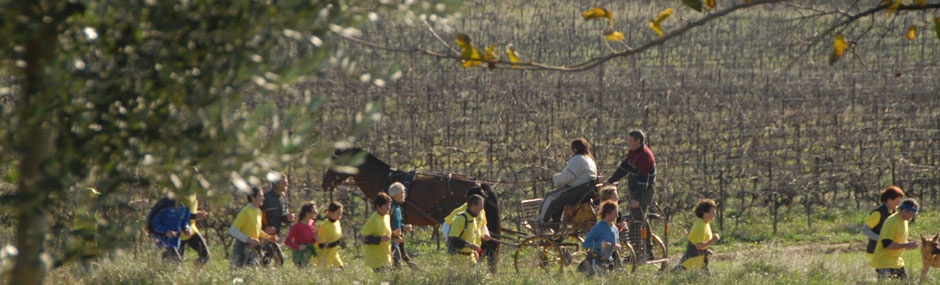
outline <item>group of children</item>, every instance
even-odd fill
[[[904,261],[901,256],[904,251],[915,249],[919,246],[916,241],[908,239],[908,224],[919,214],[919,203],[913,198],[904,199],[905,194],[900,187],[890,186],[880,191],[880,200],[883,204],[871,211],[869,217],[862,226],[862,231],[869,239],[866,250],[872,267],[879,278],[906,278],[907,274]],[[619,247],[619,233],[624,228],[622,221],[618,222],[618,210],[616,188],[610,189],[601,188],[601,202],[598,211],[599,221],[587,235],[581,247],[589,249],[589,261],[595,263],[599,260],[606,261],[612,259]],[[712,199],[700,199],[694,207],[696,219],[688,234],[685,253],[673,271],[698,269],[708,271],[708,256],[712,253],[708,248],[719,240],[720,236],[711,230],[710,223],[717,215],[717,205]]]
[[[336,201],[330,203],[326,212],[326,218],[317,225],[315,220],[318,214],[316,202],[310,201],[303,204],[300,211],[300,220],[292,226],[283,243],[291,249],[294,263],[299,267],[306,266],[313,262],[326,266],[341,268],[345,266],[339,256],[339,246],[342,233],[340,221],[343,215],[343,205]],[[205,241],[196,227],[196,220],[206,220],[207,212],[198,211],[195,195],[189,195],[177,207],[175,199],[164,198],[154,206],[152,213],[148,215],[148,229],[154,236],[158,246],[164,250],[162,254],[162,258],[181,263],[185,245],[196,249],[199,257],[195,264],[198,269],[209,260],[209,252]],[[265,197],[259,187],[252,187],[247,197],[248,204],[240,210],[228,231],[235,239],[231,254],[231,264],[237,267],[259,264],[258,250],[262,245],[262,240],[277,244],[277,235],[271,231],[262,230],[262,207]]]
[[[601,202],[597,210],[598,222],[591,229],[585,238],[582,247],[588,250],[588,258],[585,262],[586,267],[581,268],[589,274],[596,274],[600,265],[610,265],[615,259],[619,259],[620,241],[621,232],[626,230],[627,226],[619,212],[619,199],[616,186],[609,185],[601,188],[599,192]],[[708,261],[707,257],[710,253],[709,247],[720,239],[719,235],[712,233],[710,223],[717,214],[717,205],[712,199],[700,199],[693,210],[697,218],[689,232],[688,240],[685,253],[680,260],[678,265],[672,270],[691,270],[696,269],[708,271]]]
[[[344,264],[339,255],[339,246],[341,242],[342,233],[340,221],[343,215],[343,205],[336,201],[331,202],[327,209],[325,219],[316,224],[316,218],[318,214],[316,203],[311,200],[302,205],[300,212],[300,219],[292,226],[284,240],[284,244],[288,246],[292,252],[292,261],[299,267],[305,267],[312,263],[330,267],[343,268]],[[278,243],[276,235],[271,235],[262,229],[262,212],[261,207],[264,201],[260,188],[253,187],[248,197],[249,202],[237,215],[230,229],[230,233],[235,239],[230,260],[235,267],[258,264],[258,256],[253,250],[261,246],[261,239],[274,243]]]
[[[371,201],[375,211],[367,220],[360,232],[363,238],[362,252],[366,265],[378,272],[392,268],[398,268],[401,262],[405,262],[413,268],[417,267],[411,260],[405,248],[403,232],[413,230],[411,226],[403,223],[401,211],[401,206],[405,201],[405,186],[397,182],[389,186],[388,193],[380,193]],[[460,265],[475,264],[481,253],[481,241],[490,239],[486,225],[485,213],[483,209],[485,193],[481,188],[475,187],[468,190],[468,201],[453,211],[446,218],[442,227],[447,236],[447,253],[452,256],[453,263]]]
[[[377,271],[399,266],[400,262],[416,267],[405,249],[403,233],[412,230],[412,226],[403,223],[401,208],[405,201],[405,185],[396,182],[389,187],[388,194],[380,193],[371,201],[375,211],[367,220],[360,232],[363,238],[362,251],[366,265]],[[312,263],[330,267],[343,268],[344,264],[339,255],[342,232],[340,221],[343,215],[343,205],[336,201],[330,202],[324,219],[317,224],[318,211],[315,201],[308,201],[301,206],[297,222],[293,224],[283,242],[290,249],[293,262],[299,267],[305,267]],[[195,222],[197,216],[204,220],[206,212],[196,212],[195,195],[190,195],[178,207],[174,199],[165,198],[156,204],[148,218],[150,231],[154,236],[158,246],[164,249],[163,258],[181,263],[181,246],[187,243],[181,237],[198,237],[201,246],[192,246],[199,251],[200,257],[196,264],[200,266],[208,260],[208,251],[204,240],[196,231]],[[277,231],[273,228],[264,228],[268,219],[264,208],[266,196],[277,197],[263,194],[260,188],[253,186],[247,196],[248,204],[239,211],[228,232],[234,239],[231,255],[231,264],[236,267],[259,264],[260,249],[265,242],[274,244],[278,242]],[[444,229],[448,236],[448,252],[456,256],[459,263],[472,264],[479,258],[481,240],[490,240],[483,205],[486,194],[480,187],[468,190],[468,202],[453,211],[445,220]]]
[[[880,278],[906,278],[905,262],[901,257],[903,251],[918,248],[918,242],[908,240],[908,224],[919,213],[919,204],[913,198],[904,199],[904,191],[895,185],[880,191],[881,205],[872,211],[860,230],[870,239],[866,249],[872,267]],[[373,212],[361,229],[363,244],[362,251],[366,265],[377,271],[399,266],[402,261],[415,268],[404,246],[403,232],[412,231],[412,226],[403,223],[401,209],[405,201],[405,186],[396,182],[389,187],[388,194],[380,193],[372,200]],[[339,255],[342,232],[340,221],[343,215],[343,205],[336,201],[330,203],[322,221],[315,222],[319,214],[315,202],[309,201],[301,206],[299,220],[291,227],[283,243],[291,249],[293,262],[300,268],[313,263],[342,269],[344,264]],[[204,220],[207,214],[199,210],[195,195],[186,197],[179,207],[167,207],[148,215],[148,227],[155,236],[158,246],[165,249],[162,257],[180,262],[183,246],[188,245],[196,249],[200,257],[195,266],[200,266],[208,260],[208,249],[195,224],[196,220]],[[453,211],[445,218],[442,228],[447,237],[447,251],[455,265],[475,264],[480,257],[482,240],[491,240],[483,207],[487,195],[483,188],[475,187],[467,191],[467,202]],[[618,257],[620,233],[627,228],[619,212],[617,190],[615,186],[607,186],[600,189],[601,202],[597,210],[598,221],[585,237],[582,247],[588,250],[591,269],[599,262],[606,262]],[[251,251],[261,245],[263,239],[277,244],[277,236],[262,229],[262,208],[265,198],[260,188],[254,186],[248,195],[248,204],[237,214],[229,232],[235,239],[230,260],[235,267],[256,264],[258,256]],[[688,234],[685,253],[674,270],[708,270],[709,248],[721,238],[711,231],[710,223],[717,215],[717,204],[712,199],[700,199],[693,208],[696,218]],[[173,202],[162,201],[157,204]]]

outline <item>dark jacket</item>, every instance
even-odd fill
[[[626,175],[628,177],[627,186],[632,191],[646,189],[653,186],[655,181],[655,158],[648,146],[644,145],[642,148],[630,151],[612,176],[606,182],[611,183],[618,181]]]
[[[260,209],[264,212],[264,219],[263,228],[269,226],[274,227],[276,233],[280,234],[282,225],[289,225],[288,215],[289,215],[288,207],[284,195],[278,195],[273,189],[264,194],[264,201]]]

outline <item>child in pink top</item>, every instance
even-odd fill
[[[314,220],[317,215],[316,205],[314,201],[309,201],[304,204],[300,211],[300,215],[301,219],[291,227],[289,232],[285,239],[284,243],[292,249],[292,257],[294,262],[297,267],[304,267],[310,263],[312,258],[317,255],[316,250],[314,245],[317,240],[317,231]]]

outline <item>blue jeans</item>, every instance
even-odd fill
[[[232,265],[238,267],[242,267],[246,265],[250,265],[254,266],[257,265],[257,255],[253,252],[248,252],[251,250],[247,243],[235,240],[232,248],[231,261]]]

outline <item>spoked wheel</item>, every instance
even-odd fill
[[[277,245],[272,243],[264,242],[264,245],[261,249],[261,265],[265,267],[269,265],[276,268],[282,266],[284,261],[283,254],[280,249]]]
[[[635,271],[636,267],[636,255],[633,246],[623,238],[620,241],[621,248],[618,252],[620,256],[620,262],[621,268],[627,270],[631,273]]]
[[[547,238],[539,236],[529,238],[522,242],[517,251],[514,258],[514,265],[517,273],[523,274],[548,273],[554,271],[562,273],[566,262],[564,253],[557,243]]]
[[[668,257],[665,245],[661,239],[653,233],[650,240],[652,253],[645,258],[638,255],[638,254],[643,254],[642,248],[635,248],[633,244],[621,241],[621,256],[625,267],[630,267],[630,273],[644,272],[651,273],[659,271],[665,271],[668,266]],[[629,251],[625,249],[629,247]]]

